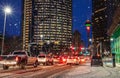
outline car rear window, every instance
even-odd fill
[[[45,56],[37,56],[40,58],[45,58]]]

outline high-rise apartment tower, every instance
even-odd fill
[[[60,47],[62,45],[66,46],[67,49],[69,47],[71,43],[72,31],[72,0],[24,0],[24,8],[23,25],[22,29],[23,33],[23,49],[27,51],[30,45],[28,44],[37,43],[39,46],[39,50],[41,50],[41,46],[42,46],[44,42],[54,43],[57,46],[55,47]],[[60,49],[58,48],[57,48],[58,50]]]

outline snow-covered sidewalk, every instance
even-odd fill
[[[95,66],[91,67],[89,63],[89,65],[82,65],[84,66],[78,65],[80,66],[74,67],[74,68],[67,71],[63,73],[57,75],[53,77],[50,78],[120,78],[120,67],[119,68],[116,64],[116,67],[112,67],[112,65],[113,64],[108,62],[108,64],[106,61],[106,65],[102,66],[104,67],[100,66]],[[110,66],[111,64],[111,67],[108,67]],[[120,64],[118,65],[120,66]],[[107,64],[108,66],[106,66]]]

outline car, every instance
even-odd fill
[[[67,60],[67,58],[68,56],[61,55],[60,57],[59,55],[60,60],[59,60],[61,64],[65,64]]]
[[[79,57],[79,61],[81,63],[79,64],[84,63],[86,62],[86,58],[84,57]]]
[[[39,66],[38,65],[38,61],[36,57],[36,55],[35,57],[32,53],[22,50],[15,50],[17,51],[13,51],[11,54],[7,55],[0,55],[0,64],[3,65],[3,69],[6,70],[11,66],[14,66],[12,67],[17,66],[18,66],[22,69],[23,69],[27,66],[29,65],[33,65],[35,67]]]
[[[102,57],[100,56],[92,56],[91,59],[91,66],[95,65],[98,66],[103,66],[103,64]]]
[[[59,56],[53,56],[53,61],[56,65],[56,63],[60,63],[60,59]]]
[[[53,65],[54,63],[53,64],[53,60],[52,56],[51,56],[44,54],[40,54],[40,56],[39,54],[37,58],[39,63],[39,64],[48,65]]]
[[[75,56],[68,56],[66,63],[67,65],[70,64],[79,64],[79,58],[78,58]]]

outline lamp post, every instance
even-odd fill
[[[47,45],[48,49],[47,47],[47,53],[51,52],[50,51],[50,41],[47,41]]]
[[[42,50],[42,45],[44,44],[43,42],[43,36],[44,35],[40,35],[41,41],[41,43],[42,43],[43,43],[43,44],[42,44],[41,45],[41,52]]]
[[[112,38],[110,38],[111,44],[111,49],[112,53],[111,51],[112,55],[112,60],[113,64],[112,62],[114,68],[115,66],[116,68],[116,63],[115,56],[116,56],[115,52],[112,51],[113,43],[114,39]]]
[[[6,18],[7,14],[10,14],[11,12],[11,8],[7,6],[7,7],[4,8],[4,12],[5,14],[4,19],[4,23],[3,34],[2,45],[1,56],[3,54],[4,50],[4,39],[5,35],[6,23]]]

